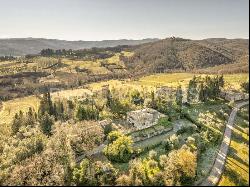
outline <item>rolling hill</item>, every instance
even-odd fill
[[[157,41],[159,39],[154,39],[132,40],[128,40],[124,39],[120,40],[114,40],[92,41],[74,41],[58,40],[54,39],[34,38],[13,38],[11,39],[0,39],[0,56],[10,55],[15,56],[21,56],[29,54],[35,54],[39,53],[42,49],[46,49],[48,48],[56,50],[57,49],[71,49],[75,50],[80,49],[96,47],[112,47],[120,45],[136,45],[151,42]]]
[[[191,40],[179,38],[166,38],[166,39],[150,43],[140,45],[136,48],[132,57],[125,59],[125,63],[129,70],[135,73],[155,73],[166,72],[175,70],[186,71],[190,71],[196,69],[200,69],[212,67],[221,65],[234,64],[241,64],[248,65],[249,63],[248,57],[249,41],[248,39],[227,39],[219,38],[200,40]]]

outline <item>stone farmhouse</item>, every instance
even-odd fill
[[[153,126],[157,124],[159,119],[162,117],[166,117],[167,116],[161,113],[156,110],[149,108],[145,108],[145,109],[133,111],[127,113],[127,122],[132,125],[135,129],[136,130],[140,130]]]

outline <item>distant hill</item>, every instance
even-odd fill
[[[144,74],[145,73],[153,73],[166,72],[175,70],[190,71],[190,70],[207,68],[221,65],[232,64],[249,64],[249,56],[248,52],[249,46],[249,39],[230,39],[218,38],[199,40],[193,40],[178,38],[166,38],[166,39],[157,41],[152,43],[143,44],[136,48],[132,57],[126,59],[126,67],[132,71],[136,69],[136,73]]]
[[[43,49],[49,48],[54,49],[80,49],[96,47],[112,47],[120,45],[135,45],[158,41],[160,39],[153,39],[133,40],[129,40],[125,39],[119,40],[114,40],[92,41],[69,41],[52,39],[34,38],[14,38],[10,39],[0,39],[0,56],[10,55],[15,56],[20,56],[30,54],[37,54]]]

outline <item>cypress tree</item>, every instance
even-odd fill
[[[40,124],[40,128],[43,133],[47,135],[51,135],[51,130],[54,123],[54,121],[53,117],[51,117],[46,111],[45,113],[42,117],[39,124]]]
[[[183,93],[182,92],[181,86],[179,85],[176,92],[176,104],[180,106],[182,106]]]
[[[30,106],[29,109],[26,115],[26,125],[34,126],[35,122],[36,121],[34,112],[32,108]]]
[[[206,100],[206,92],[205,94],[206,90],[204,88],[203,81],[200,85],[199,94],[199,99],[201,102],[205,102]]]
[[[14,119],[11,125],[11,129],[13,134],[16,134],[19,130],[22,124],[21,123],[18,113],[16,113],[14,117]]]

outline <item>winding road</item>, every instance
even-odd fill
[[[232,131],[234,123],[235,118],[238,110],[242,107],[249,104],[249,101],[244,101],[242,102],[237,104],[233,109],[231,113],[228,121],[226,127],[224,134],[223,140],[221,145],[217,156],[213,166],[208,177],[199,185],[201,186],[214,186],[218,184],[223,173],[224,167],[226,160],[228,151],[230,144]]]

